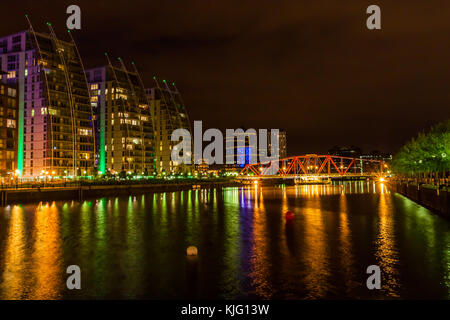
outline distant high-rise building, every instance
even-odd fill
[[[345,157],[351,157],[356,158],[361,156],[362,152],[361,148],[354,146],[335,146],[327,152],[332,155],[340,156]]]
[[[263,153],[268,158],[275,156],[271,154],[272,146],[271,129],[267,130],[267,150],[263,150],[260,138],[260,134],[259,130],[251,131],[243,129],[242,132],[235,130],[234,136],[225,136],[225,150],[226,156],[233,159],[234,161],[233,165],[227,164],[226,168],[230,169],[232,167],[243,167],[248,164],[250,164],[252,160],[255,162],[264,162],[262,157]],[[287,157],[287,139],[286,130],[279,130],[278,137],[278,154],[280,159]],[[252,147],[251,140],[252,139],[256,140],[256,145]]]
[[[99,173],[103,174],[108,171],[113,174],[124,172],[131,174],[144,175],[153,175],[155,171],[154,133],[152,116],[149,104],[145,91],[138,73],[126,70],[124,64],[120,67],[113,66],[109,62],[109,65],[90,69],[86,72],[91,92],[91,102],[95,116],[96,138],[98,152],[97,159]]]
[[[279,149],[278,151],[280,160],[287,157],[287,134],[286,130],[282,129],[279,129],[278,140],[278,144]],[[271,132],[272,131],[268,130],[268,140],[269,152],[270,152],[272,144],[271,141]]]
[[[224,160],[227,168],[235,167],[239,168],[243,168],[244,166],[253,162],[255,163],[258,162],[258,131],[253,129],[236,129],[233,136],[225,136],[225,158]],[[254,146],[251,142],[252,140],[256,142]],[[228,162],[233,161],[233,164]]]
[[[0,71],[0,176],[3,177],[13,176],[16,172],[17,168],[17,152],[18,132],[17,127],[18,105],[18,96],[16,87],[1,83],[2,79],[7,77],[8,74]]]
[[[155,142],[156,152],[156,166],[158,174],[164,172],[167,174],[174,173],[187,173],[192,171],[192,165],[177,163],[173,162],[171,158],[172,148],[179,142],[172,142],[171,139],[172,132],[176,129],[185,129],[191,132],[189,118],[184,104],[181,95],[173,82],[170,86],[167,81],[163,80],[161,85],[155,78],[156,87],[147,89],[146,92],[151,104],[152,114],[154,119],[156,136]],[[192,153],[189,156],[192,160]]]
[[[92,114],[88,89],[82,62],[75,44],[73,40],[65,41],[57,38],[49,24],[50,34],[36,33],[32,29],[0,38],[0,68],[8,72],[6,82],[17,86],[19,102],[17,127],[18,133],[18,169],[24,178],[33,178],[46,175],[71,177],[92,175],[94,168],[94,136]]]

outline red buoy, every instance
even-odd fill
[[[287,211],[285,214],[285,219],[288,221],[290,221],[294,219],[294,215],[291,211]]]

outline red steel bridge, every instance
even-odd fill
[[[277,178],[329,178],[352,177],[380,177],[389,173],[387,164],[382,160],[378,160],[346,157],[333,155],[324,155],[308,154],[306,155],[296,156],[280,159],[278,169],[268,163],[262,163],[248,164],[240,171],[240,178],[246,179]]]

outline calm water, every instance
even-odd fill
[[[315,299],[328,298],[450,298],[450,223],[403,197],[389,192],[383,185],[365,182],[326,186],[251,187],[185,191],[120,198],[105,198],[82,202],[60,202],[13,206],[0,209],[0,299],[142,298],[146,299],[209,298]],[[372,264],[379,265],[382,270],[382,290],[369,291],[366,287],[366,267]],[[82,289],[69,291],[65,286],[67,265],[79,264],[82,274]],[[190,245],[198,246],[199,254],[196,258],[186,257],[186,248]],[[294,220],[287,224],[283,213],[289,209],[296,214]]]

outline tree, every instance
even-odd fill
[[[396,173],[405,174],[429,174],[444,173],[450,171],[450,119],[434,126],[426,133],[422,132],[415,138],[413,138],[403,146],[400,149],[393,157],[392,166]]]

